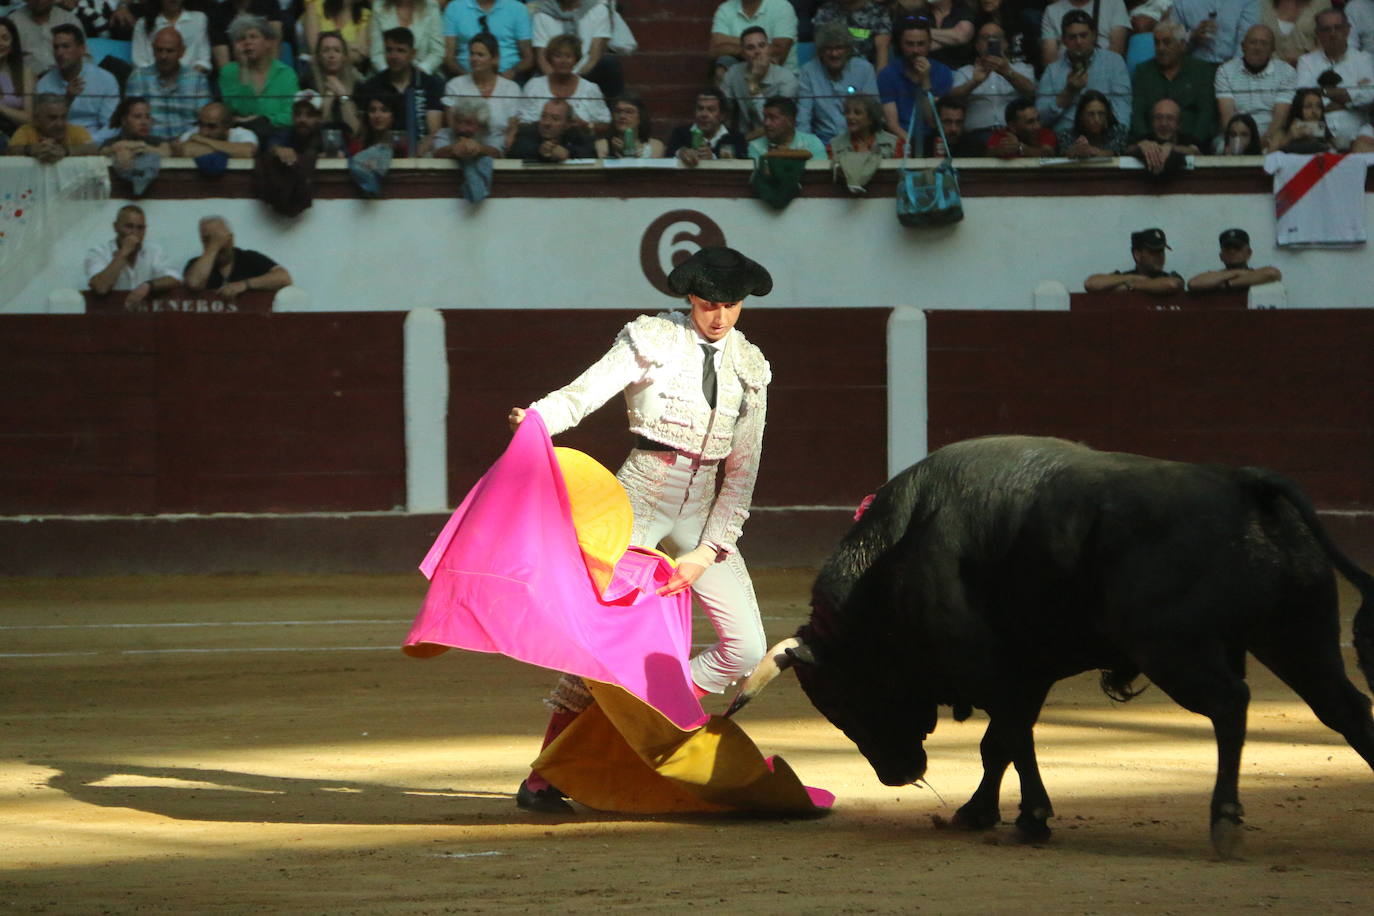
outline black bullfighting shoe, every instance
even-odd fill
[[[529,788],[526,782],[522,781],[516,795],[516,802],[518,807],[540,813],[553,814],[571,814],[575,811],[568,803],[560,790],[551,785],[543,789],[536,791]]]

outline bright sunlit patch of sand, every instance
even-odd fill
[[[200,790],[230,791],[270,795],[283,793],[268,789],[258,789],[236,785],[227,785],[213,782],[171,777],[146,776],[131,774],[114,774],[110,776],[87,784],[91,787],[118,788],[172,788],[182,790]]]

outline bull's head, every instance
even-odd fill
[[[856,744],[884,784],[896,786],[914,783],[925,774],[927,760],[922,741],[935,728],[937,704],[920,696],[916,678],[897,652],[859,653],[826,644],[808,646],[805,627],[798,634],[775,645],[742,685],[726,715],[733,715],[787,668],[795,668],[801,685],[813,705]]]

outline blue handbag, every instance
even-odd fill
[[[940,122],[936,117],[936,124],[945,152],[944,160],[932,168],[918,169],[904,166],[899,170],[896,198],[897,218],[904,226],[913,227],[940,226],[960,222],[964,216],[956,171],[953,165],[949,145]],[[918,100],[913,100],[913,109],[908,131],[907,158],[912,158],[912,151],[924,138],[924,119],[919,117],[920,106]],[[934,97],[927,91],[926,96],[932,111],[936,110]],[[917,122],[921,124],[921,135],[916,133]]]

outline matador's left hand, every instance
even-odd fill
[[[717,549],[711,544],[703,543],[687,553],[677,558],[675,571],[669,582],[658,591],[659,596],[671,596],[691,587],[709,565],[715,562],[717,555]]]
[[[667,584],[658,590],[657,595],[666,597],[674,595],[690,588],[705,570],[703,565],[692,562],[680,562],[674,571],[673,575]]]

